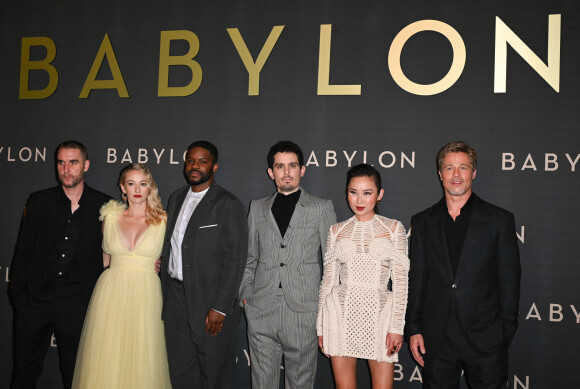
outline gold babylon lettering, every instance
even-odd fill
[[[394,38],[388,52],[388,71],[397,85],[408,93],[425,96],[439,94],[452,87],[462,75],[467,57],[467,49],[459,32],[446,23],[436,20],[420,20],[405,27]],[[203,77],[202,65],[195,59],[200,50],[200,41],[196,34],[189,30],[160,31],[158,82],[157,96],[162,97],[182,97],[192,95],[200,88]],[[496,16],[494,72],[494,93],[506,93],[507,63],[508,45],[538,73],[555,91],[559,93],[560,71],[561,14],[553,14],[548,17],[547,62],[543,62],[500,18]],[[53,39],[43,36],[22,38],[19,95],[19,99],[45,99],[56,91],[59,80],[58,70],[54,64],[57,48]],[[439,80],[431,84],[420,84],[408,79],[401,66],[401,54],[404,46],[411,37],[425,31],[432,31],[442,34],[451,44],[453,57],[448,73]],[[130,97],[109,35],[105,34],[78,98],[88,98],[91,90],[102,89],[115,90],[120,98]],[[286,26],[274,26],[257,55],[252,55],[238,28],[226,28],[227,32],[248,74],[248,96],[260,96],[260,74]],[[321,24],[320,29],[317,95],[362,95],[362,88],[360,84],[343,85],[330,83],[331,65],[331,24]],[[169,86],[170,69],[176,66],[187,67],[191,72],[191,78],[184,86]],[[30,89],[29,78],[31,72],[43,73],[48,80],[45,87],[38,89]],[[179,42],[189,47],[184,55],[170,55],[171,43]],[[45,54],[43,58],[33,60],[30,53],[33,47],[44,48]],[[112,79],[97,79],[98,72],[105,66],[109,67]]]

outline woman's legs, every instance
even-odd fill
[[[336,389],[357,389],[356,380],[356,372],[357,358],[351,357],[338,356],[336,357],[331,357],[331,362],[334,376],[336,384]]]
[[[394,364],[387,362],[378,362],[374,360],[368,360],[369,366],[371,372],[372,384],[372,389],[393,389],[394,371]]]

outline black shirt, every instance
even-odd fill
[[[53,228],[57,231],[61,231],[60,235],[52,252],[49,252],[50,258],[50,265],[45,276],[46,282],[60,284],[71,284],[79,282],[78,269],[77,249],[79,232],[81,228],[83,208],[84,189],[79,202],[79,206],[73,214],[71,211],[71,202],[64,192],[64,190],[59,185],[59,200],[57,204],[54,204],[56,218],[53,220],[44,220],[45,228]]]
[[[284,195],[278,192],[276,197],[272,206],[272,212],[277,224],[281,234],[283,238],[289,225],[289,223],[293,214],[301,193],[301,189],[288,195]]]
[[[30,194],[22,220],[18,240],[10,269],[10,280],[8,288],[11,303],[16,304],[29,302],[43,286],[57,281],[58,269],[62,269],[62,274],[59,282],[78,282],[84,301],[88,304],[95,284],[103,269],[102,242],[102,224],[99,220],[99,210],[111,197],[91,188],[85,182],[78,209],[73,214],[70,210],[70,203],[60,185]],[[57,262],[57,256],[64,254],[73,261]],[[63,225],[70,219],[73,225],[69,230]],[[78,281],[73,279],[78,277]]]
[[[470,217],[473,209],[473,197],[471,195],[460,211],[460,215],[458,215],[454,221],[449,212],[445,201],[444,204],[443,213],[442,217],[448,251],[453,274],[455,275],[469,224]]]

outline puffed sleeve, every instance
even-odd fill
[[[127,207],[124,203],[114,200],[110,200],[110,201],[103,205],[100,209],[100,215],[99,220],[102,221],[109,215],[119,213],[125,210]]]

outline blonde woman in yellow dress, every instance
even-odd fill
[[[166,215],[159,197],[157,187],[150,172],[144,165],[132,163],[121,171],[118,183],[122,191],[123,203],[112,200],[101,208],[101,219],[103,223],[103,258],[105,267],[110,266],[101,275],[94,290],[85,320],[78,352],[72,388],[91,389],[114,389],[118,388],[137,389],[156,389],[171,388],[170,384],[163,327],[161,318],[162,298],[156,261],[160,258],[166,223]]]
[[[378,215],[375,205],[382,199],[384,191],[381,187],[381,176],[375,168],[365,163],[351,168],[347,174],[346,194],[349,206],[355,215],[349,219],[334,225],[330,229],[324,263],[324,274],[320,289],[317,327],[319,346],[324,354],[330,358],[337,389],[356,388],[356,367],[358,358],[368,360],[373,389],[393,388],[394,363],[398,361],[398,353],[401,348],[407,299],[409,260],[407,256],[407,242],[404,228],[401,222]],[[389,280],[392,286],[389,290]]]

